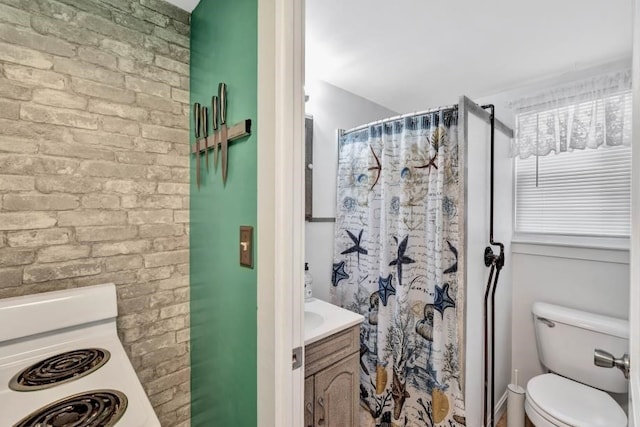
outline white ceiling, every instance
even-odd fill
[[[632,39],[632,0],[439,0],[306,0],[306,59],[307,81],[320,79],[400,112],[422,109],[454,103],[462,93],[475,98],[494,94],[545,78],[594,66],[630,56]]]
[[[200,1],[201,0],[164,0],[178,7],[191,13],[196,6],[197,6]]]

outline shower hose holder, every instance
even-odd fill
[[[500,270],[504,265],[505,258],[504,253],[504,246],[499,243],[500,251],[499,255],[494,254],[493,250],[490,245],[486,247],[484,253],[484,262],[486,267],[490,267],[491,265],[495,265]]]

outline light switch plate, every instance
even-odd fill
[[[240,226],[240,243],[239,247],[240,259],[240,265],[249,268],[253,268],[253,227],[249,226]]]

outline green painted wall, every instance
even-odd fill
[[[195,155],[191,159],[190,225],[192,426],[255,426],[257,422],[257,380],[256,270],[239,267],[239,226],[246,225],[254,226],[254,242],[257,211],[257,143],[256,139],[257,93],[257,0],[202,0],[192,14],[190,76],[191,104],[198,102],[211,108],[211,96],[217,93],[217,84],[223,80],[228,86],[228,123],[233,124],[246,118],[252,119],[252,136],[229,147],[229,167],[227,183],[223,188],[219,158],[218,170],[214,174],[212,151],[209,157],[211,170],[207,173],[202,159],[202,186],[197,190],[195,175]],[[194,143],[194,122],[191,111],[191,139]]]

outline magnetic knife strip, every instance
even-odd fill
[[[209,170],[209,150],[214,150],[214,167],[217,171],[218,157],[218,149],[220,149],[222,160],[222,172],[223,184],[226,184],[228,165],[228,145],[233,142],[251,134],[251,119],[246,119],[231,126],[227,126],[227,88],[225,83],[220,83],[218,87],[218,96],[212,96],[211,111],[213,133],[209,136],[209,108],[198,103],[194,103],[194,109],[195,135],[196,143],[191,145],[191,153],[196,155],[196,176],[197,186],[199,189],[201,182],[201,153],[205,154],[206,169]]]

